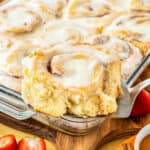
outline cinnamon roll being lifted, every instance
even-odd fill
[[[108,54],[102,51],[95,46],[78,44],[64,44],[55,47],[49,50],[41,51],[37,51],[31,54],[23,60],[24,68],[23,74],[24,78],[22,82],[22,93],[23,97],[27,103],[31,105],[36,110],[54,116],[58,117],[63,115],[69,113],[82,117],[86,117],[90,116],[93,117],[99,115],[106,115],[115,112],[117,109],[117,103],[116,99],[121,93],[121,88],[120,84],[121,76],[121,64],[119,59],[115,56],[111,54]]]
[[[45,48],[43,49],[48,48],[57,44],[60,44],[65,42],[72,43],[81,43],[88,38],[94,35],[96,35],[102,32],[105,27],[109,25],[116,16],[118,16],[118,13],[112,13],[111,15],[107,15],[103,17],[99,18],[94,17],[92,18],[84,18],[70,19],[69,21],[67,20],[68,19],[51,21],[44,25],[42,30],[41,31],[38,35],[31,38],[30,41],[36,45],[40,45],[38,46]]]

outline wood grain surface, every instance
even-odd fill
[[[12,118],[1,113],[0,114],[0,122],[15,128],[19,130],[34,134],[47,139],[51,141],[56,144],[58,150],[95,150],[97,149],[104,144],[113,140],[121,138],[125,136],[136,134],[139,129],[150,122],[150,114],[147,115],[139,118],[121,119],[109,119],[105,120],[103,124],[99,126],[92,131],[86,135],[77,137],[78,136],[70,136],[54,130],[32,119],[29,119],[25,121],[19,121]]]

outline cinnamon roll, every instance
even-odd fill
[[[24,78],[22,82],[22,94],[25,101],[29,104],[34,107],[35,110],[54,116],[58,117],[63,115],[69,113],[82,117],[86,117],[90,116],[93,117],[99,115],[106,115],[115,112],[117,109],[117,103],[116,98],[120,95],[121,91],[120,83],[121,73],[121,64],[119,59],[115,56],[106,53],[102,51],[95,46],[78,44],[65,44],[54,47],[50,50],[40,51],[36,51],[28,56],[23,60],[24,70],[23,72]]]
[[[34,46],[28,41],[23,41],[10,36],[9,37],[3,34],[1,34],[0,39],[0,56],[1,60],[0,63],[0,72],[3,72],[5,74],[10,75],[8,76],[18,77],[18,78],[22,76],[22,64],[21,62],[23,57],[27,56],[30,52],[34,50]]]
[[[114,11],[122,11],[129,10],[130,6],[130,0],[124,0],[126,1],[118,0],[70,0],[65,12],[64,16],[68,18],[81,17],[96,17],[105,15],[110,13]]]
[[[39,46],[46,48],[49,47],[65,42],[74,43],[81,43],[89,37],[93,35],[95,35],[101,33],[105,27],[109,25],[114,18],[119,15],[116,13],[111,13],[113,14],[109,15],[99,18],[94,17],[92,18],[86,18],[70,19],[69,21],[65,19],[63,20],[51,21],[44,25],[42,30],[41,31],[38,35],[39,36],[33,36],[35,37],[31,39],[32,42],[37,45],[40,44]]]
[[[125,40],[129,41],[139,48],[145,54],[149,51],[150,47],[150,35],[148,31],[150,31],[149,29],[150,25],[150,14],[148,13],[132,12],[130,13],[124,13],[122,14],[114,20],[110,26],[106,27],[104,33],[106,34],[110,34],[116,36]]]
[[[30,32],[34,30],[38,24],[40,24],[41,19],[39,15],[38,15],[34,12],[31,10],[24,7],[24,5],[13,5],[15,6],[10,6],[1,8],[0,11],[0,31],[3,32],[21,33]]]
[[[21,0],[12,0],[1,6],[0,9],[0,31],[3,32],[22,33],[26,33],[31,32],[36,29],[36,28],[42,24],[44,24],[49,21],[57,18],[62,16],[63,12],[64,9],[67,3],[66,0],[27,0],[29,1],[24,0],[20,1]]]
[[[130,43],[127,41],[119,39],[119,38],[107,35],[96,35],[98,36],[94,36],[88,40],[91,44],[98,45],[100,49],[101,47],[105,52],[109,53],[113,53],[119,57],[122,62],[122,78],[123,80],[127,80],[132,73],[140,63],[142,61],[143,57],[143,56],[140,50],[131,43]]]
[[[131,9],[133,10],[146,11],[150,11],[150,1],[148,0],[131,0]]]

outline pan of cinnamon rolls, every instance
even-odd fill
[[[95,117],[101,115],[107,115],[117,111],[117,98],[122,94],[121,80],[126,81],[144,58],[150,51],[150,0],[128,0],[124,1],[120,0],[36,0],[2,0],[0,3],[0,84],[3,85],[20,93],[25,103],[30,105],[36,111],[54,117],[61,117],[67,114],[82,118]]]

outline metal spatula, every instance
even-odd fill
[[[148,80],[145,80],[134,87],[132,88],[128,88],[127,84],[123,82],[122,81],[123,95],[120,96],[118,100],[118,108],[117,112],[111,115],[111,117],[118,118],[126,118],[130,116],[133,106],[137,97],[142,89],[143,89],[149,85],[150,85],[150,79],[146,79]]]
[[[131,88],[132,85],[137,79],[145,69],[150,63],[150,52],[143,60],[141,63],[132,74],[129,78],[127,82],[126,83],[122,82],[123,93],[124,94],[120,96],[118,102],[118,108],[117,112],[111,115],[111,117],[120,118],[126,118],[130,116],[133,106],[137,97],[142,89],[143,89],[149,85],[150,85],[150,78],[146,80]]]

